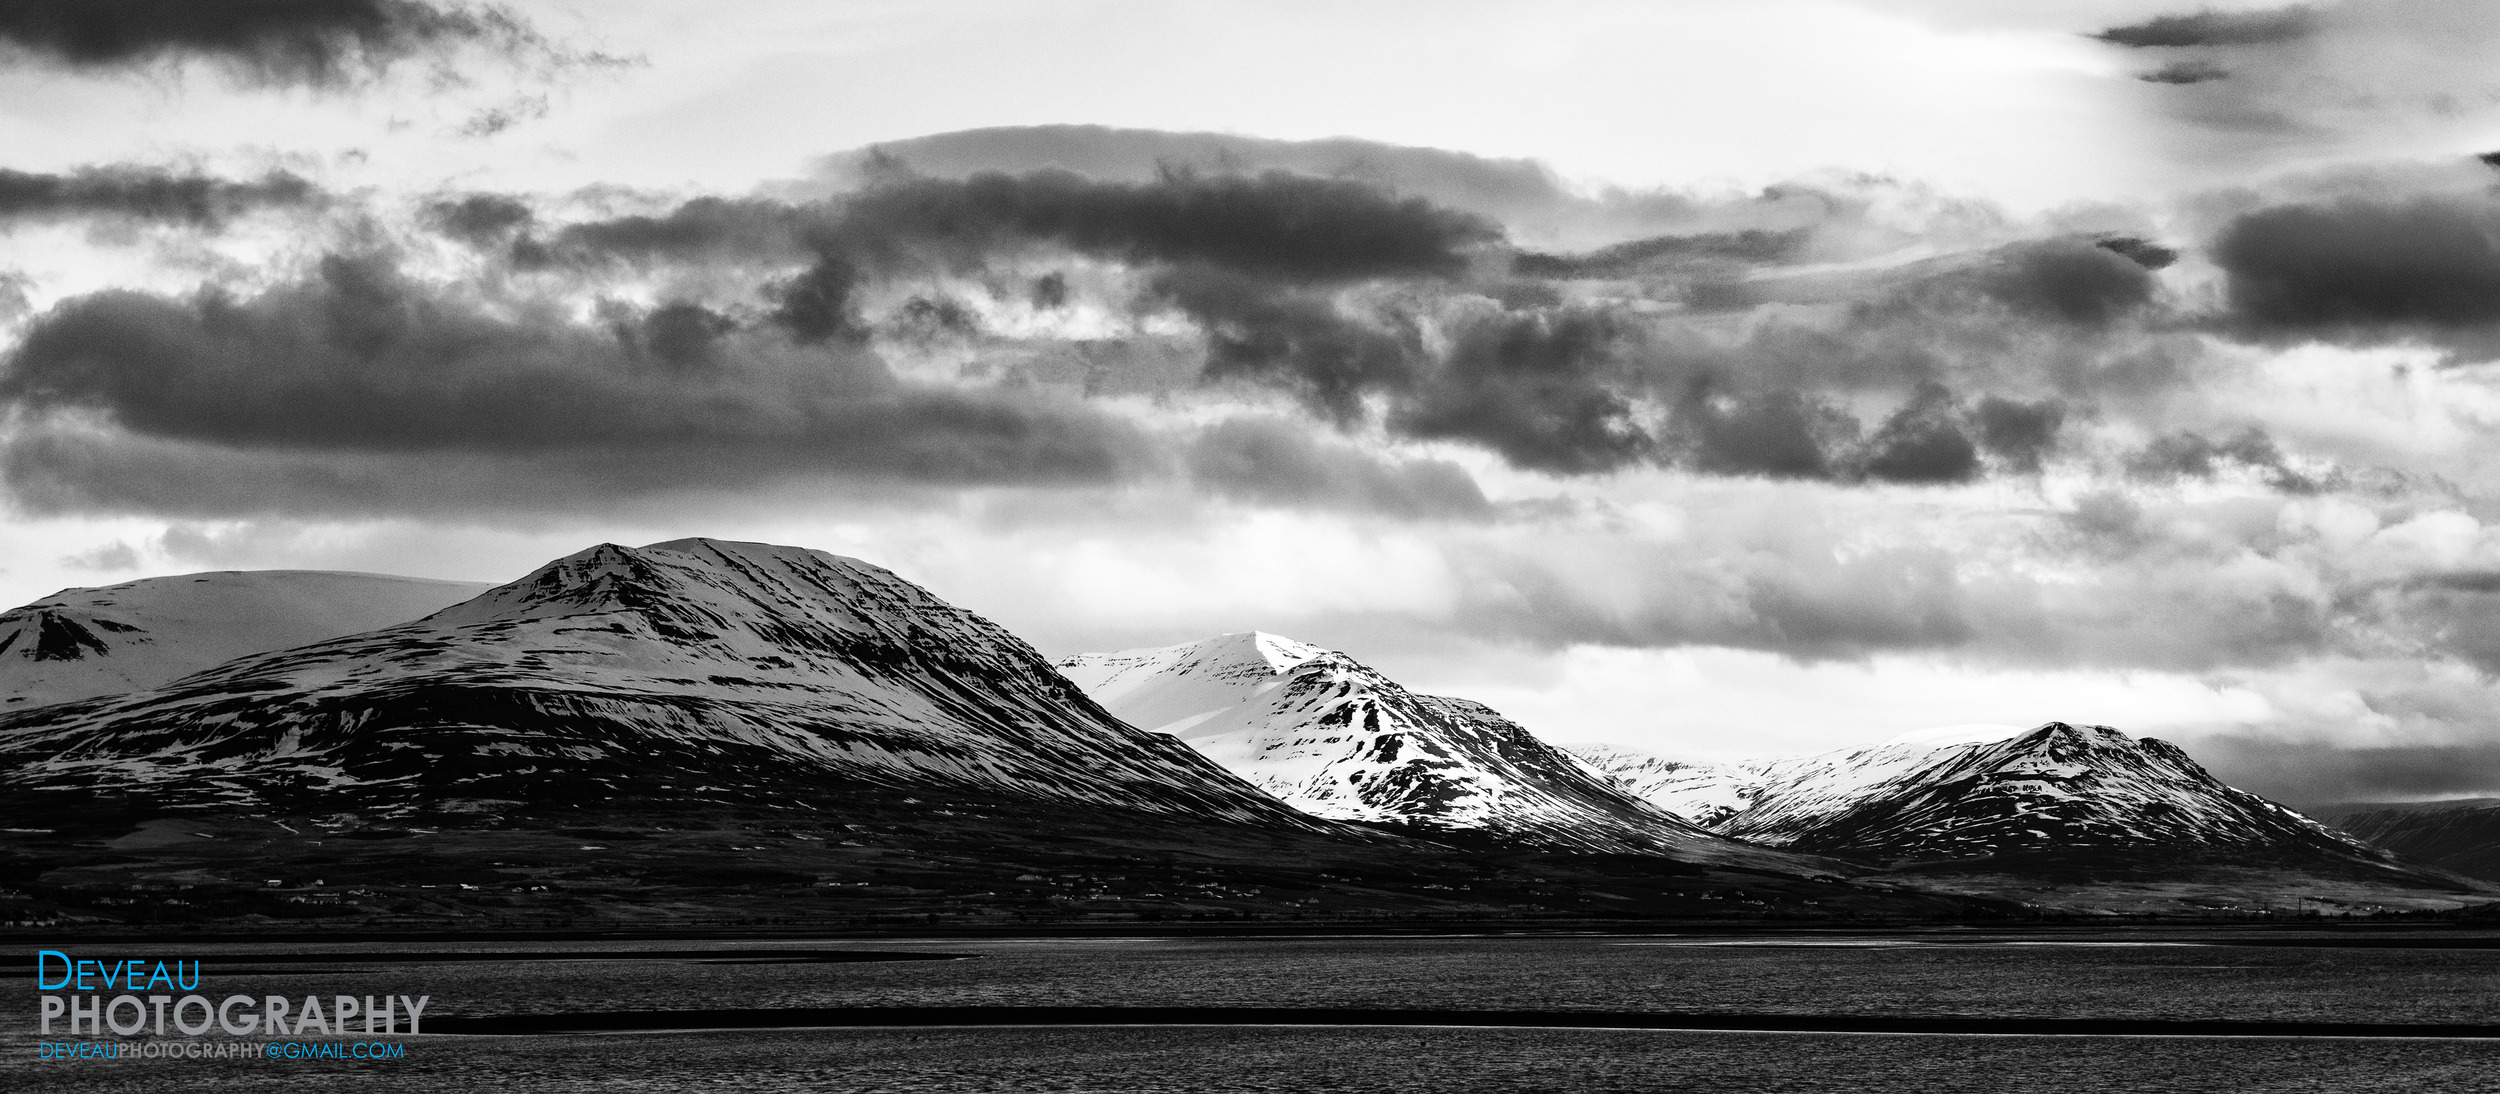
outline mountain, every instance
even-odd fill
[[[477,595],[490,585],[346,572],[273,570],[212,572],[138,580],[104,587],[67,589],[0,615],[0,712],[150,688],[244,655],[308,643],[407,621]]]
[[[2311,853],[2382,861],[2383,853],[2282,806],[2220,783],[2177,747],[2153,738],[2138,739],[2108,727],[2051,722],[2028,730],[2011,727],[1954,727],[1908,734],[1868,747],[1804,758],[1728,765],[1681,765],[1615,748],[1587,753],[1592,762],[1638,787],[1659,807],[1708,816],[1711,829],[1734,837],[1799,850],[1883,860],[1968,859],[2027,852],[2156,848]]]
[[[43,924],[217,923],[237,930],[326,918],[386,931],[792,927],[871,931],[906,925],[1214,919],[1379,921],[1414,916],[1491,919],[1945,917],[2018,914],[2004,901],[1843,884],[1822,861],[1756,850],[1693,831],[1592,780],[1589,812],[1601,845],[1700,843],[1685,855],[1562,853],[1543,847],[1472,848],[1308,816],[1252,786],[1182,742],[1119,721],[1020,640],[873,565],[797,548],[683,539],[639,548],[596,546],[421,619],[236,659],[151,689],[0,713],[0,921]],[[1411,697],[1382,681],[1356,709],[1431,728],[1370,737],[1389,756],[1374,770],[1427,792],[1477,787],[1395,762],[1468,732],[1487,738],[1469,747],[1526,757],[1503,770],[1518,777],[1549,758],[1515,727],[1470,704]],[[1497,799],[1576,803],[1548,792]]]
[[[631,548],[602,544],[414,622],[241,658],[142,693],[41,707],[0,718],[0,787],[21,803],[40,793],[141,794],[160,805],[361,811],[371,815],[513,812],[638,802],[753,804],[945,795],[950,800],[1080,805],[1291,827],[1310,822],[1167,738],[1138,732],[1102,711],[1021,640],[877,567],[816,551],[695,539]]]
[[[1413,693],[1345,654],[1263,633],[1248,631],[1165,648],[1079,655],[1059,661],[1059,669],[1114,714],[1140,727],[1177,738],[1246,780],[1314,816],[1486,836],[1529,844],[1600,852],[1661,851],[1710,860],[1776,860],[1669,815],[1615,786],[1599,772],[1478,702]]]
[[[2500,797],[2408,803],[2347,803],[2314,809],[2311,815],[2340,830],[2412,860],[2434,865],[2470,877],[2500,882]]]
[[[1993,896],[2073,913],[2190,915],[2455,908],[2480,890],[2465,879],[2399,862],[2394,855],[2280,805],[2220,783],[2174,745],[2104,727],[2051,722],[2037,727],[1959,726],[1908,734],[1875,745],[1802,758],[1715,765],[1682,764],[1620,748],[1589,748],[1581,754],[1664,809],[1710,818],[1712,831],[1773,847],[1849,859],[1886,868],[1890,877],[1934,891]]]
[[[1761,778],[1747,767],[1674,760],[1638,750],[1603,744],[1566,745],[1566,751],[1617,782],[1628,792],[1698,826],[1713,830],[1749,806],[1761,788]]]

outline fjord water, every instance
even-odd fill
[[[206,964],[205,994],[430,994],[429,1017],[626,1011],[885,1006],[1227,1006],[2500,1024],[2500,949],[2450,945],[2450,935],[2362,946],[2247,932],[2209,935],[2030,935],[1004,939],[685,943],[342,945],[337,963],[284,961],[301,946],[225,945],[186,948]],[[250,1087],[429,1091],[475,1089],[672,1089],[710,1083],[756,1090],[1105,1091],[1488,1089],[1785,1091],[2132,1090],[2474,1090],[2500,1074],[2500,1041],[2202,1037],[1863,1035],[1574,1029],[1215,1027],[756,1029],[576,1035],[412,1037],[401,1061],[36,1061],[31,984],[15,978],[25,1003],[5,1015],[12,1042],[0,1088],[78,1090]],[[962,954],[958,960],[804,961],[819,950]],[[477,952],[484,960],[404,960],[449,949]]]

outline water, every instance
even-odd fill
[[[275,964],[283,946],[196,946],[178,955],[205,961],[204,995],[431,995],[427,1016],[853,1006],[1294,1006],[2500,1024],[2500,949],[2199,945],[2028,944],[2020,937],[1947,943],[1915,936],[1859,939],[1569,938],[954,940],[467,946],[485,952],[571,950],[585,959],[397,963],[391,954],[447,945],[370,946],[339,964]],[[0,1087],[13,1090],[292,1089],[400,1091],[738,1088],[751,1091],[1679,1090],[1739,1091],[2500,1090],[2500,1043],[2475,1041],[1780,1034],[1571,1029],[1073,1028],[785,1030],[407,1039],[407,1058],[388,1062],[229,1060],[41,1061],[34,1058],[34,985],[21,971],[0,988],[23,1002],[0,1010]],[[787,964],[636,958],[634,950],[805,951],[826,949],[940,951],[972,955],[963,960]]]

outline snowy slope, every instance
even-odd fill
[[[1965,859],[2013,853],[2102,849],[2237,850],[2383,860],[2385,854],[2282,806],[2216,781],[2176,746],[2103,727],[2050,722],[2034,728],[1970,725],[1902,735],[1874,746],[1804,758],[1728,765],[1680,783],[1663,781],[1651,800],[1671,809],[1704,793],[1743,800],[1745,805],[1714,820],[1710,828],[1734,837],[1798,850],[1896,860]],[[1600,763],[1630,781],[1646,770],[1633,754]]]
[[[1413,693],[1344,654],[1253,631],[1224,635],[1179,646],[1077,656],[1060,661],[1059,669],[1115,714],[1139,727],[1175,736],[1235,773],[1302,810],[1322,817],[1484,833],[1535,844],[1601,851],[1671,850],[1692,857],[1741,859],[1758,853],[1717,838],[1624,792],[1598,772],[1479,703]]]
[[[1749,806],[1761,790],[1762,776],[1749,766],[1713,764],[1673,760],[1643,751],[1604,744],[1567,745],[1565,750],[1623,786],[1628,792],[1701,827],[1713,829]]]
[[[146,693],[39,708],[0,718],[0,791],[69,790],[143,793],[160,802],[318,809],[498,811],[640,801],[811,804],[834,808],[862,794],[1086,805],[1307,829],[1312,823],[1168,738],[1135,730],[1104,713],[1022,641],[880,568],[816,551],[686,539],[637,549],[602,544],[417,621],[237,660]]]
[[[273,570],[213,572],[138,580],[105,587],[68,589],[0,615],[0,711],[149,688],[245,655],[312,642],[411,620],[478,594],[490,585],[359,573]]]

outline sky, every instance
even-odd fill
[[[925,0],[452,4],[443,0],[0,0],[0,600],[203,569],[316,568],[504,581],[587,546],[705,535],[806,545],[877,562],[1061,655],[1261,629],[1344,650],[1416,689],[1485,700],[1541,734],[1705,760],[1808,754],[1951,723],[2091,722],[2174,741],[2233,783],[2299,803],[2500,794],[2500,165],[2500,9],[2459,2],[2174,5],[2132,0],[1374,3]]]

